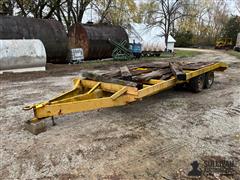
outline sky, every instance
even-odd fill
[[[236,8],[235,0],[227,0],[229,7],[229,8],[231,12],[231,14],[236,15],[240,15]]]

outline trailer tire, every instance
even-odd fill
[[[204,87],[205,77],[205,75],[199,75],[199,76],[192,78],[189,83],[190,88],[193,92],[197,93],[202,91]]]
[[[211,88],[211,87],[214,82],[214,72],[212,71],[210,72],[205,73],[205,77],[204,88],[208,89]]]

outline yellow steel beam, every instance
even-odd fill
[[[131,102],[136,101],[135,97],[131,95],[123,95],[118,98],[114,100],[110,97],[87,100],[70,102],[58,104],[54,104],[46,105],[34,109],[35,118],[40,119],[49,117],[62,115],[66,114],[79,112],[92,110],[96,109],[103,108],[118,106],[126,105],[126,104]]]
[[[97,84],[90,89],[87,93],[88,94],[90,94],[94,91],[99,87],[101,83],[99,81]]]
[[[99,98],[103,97],[104,95],[103,91],[101,89],[97,89],[95,90],[91,93],[89,94],[88,92],[84,94],[82,94],[68,98],[63,99],[58,101],[54,101],[50,103],[47,104],[58,104],[62,103],[71,102],[77,101],[90,99]]]
[[[212,65],[206,66],[208,67],[200,68],[202,69],[192,71],[186,72],[186,80],[188,80],[194,77],[198,76],[207,72],[214,71],[223,71],[227,69],[227,65],[224,63],[223,63],[219,62],[221,63],[216,63]]]
[[[124,87],[125,87],[125,86],[117,84],[109,83],[107,83],[101,82],[100,88],[104,91],[105,91],[109,92],[114,93],[120,90]],[[81,85],[84,87],[91,88],[95,86],[98,82],[90,80],[81,80]],[[127,93],[133,95],[137,95],[138,93],[138,89],[134,87],[131,87],[127,86]]]
[[[162,80],[152,79],[150,80],[146,83],[151,84],[152,84],[152,85],[160,83],[165,82],[165,80]]]
[[[202,68],[198,70],[191,71],[187,71],[186,74],[187,80],[185,81],[179,81],[174,77],[173,77],[168,80],[158,80],[152,79],[147,83],[149,84],[153,84],[153,86],[147,87],[141,90],[139,90],[138,98],[140,98],[151,95],[170,88],[175,86],[175,85],[179,83],[183,83],[194,77],[198,76],[207,72],[214,71],[225,71],[223,70],[227,69],[227,65],[224,63],[219,62],[221,63],[216,63],[212,65]]]
[[[123,87],[122,89],[112,95],[111,98],[113,100],[115,100],[125,93],[127,92],[127,87]]]
[[[158,83],[152,86],[148,87],[147,87],[141,90],[139,90],[138,97],[139,98],[143,98],[143,97],[155,94],[159,92],[175,86],[176,85],[176,81],[177,81],[175,77],[173,77],[170,79],[165,81],[161,81]]]
[[[78,96],[82,91],[82,87],[80,86],[74,86],[74,88],[73,89],[62,94],[53,98],[48,101],[47,101],[40,103],[29,106],[24,107],[23,110],[29,110],[35,107],[39,107],[49,103],[53,102],[57,101],[56,102],[65,100],[69,98],[71,98],[75,96]]]
[[[144,84],[143,83],[143,88],[146,88],[151,86],[152,85]]]
[[[74,88],[79,88],[81,85],[81,79],[79,78],[75,78],[74,80],[73,78]]]
[[[54,99],[49,100],[49,102],[58,101],[68,98],[70,98],[74,96],[79,95],[82,91],[81,80],[79,79],[75,79],[73,80],[74,82],[74,88],[72,90],[68,91],[67,92],[62,94],[59,96],[52,98]]]

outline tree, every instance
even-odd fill
[[[193,45],[192,43],[193,37],[193,33],[190,31],[178,31],[174,34],[176,35],[174,36],[176,41],[175,46],[178,47],[189,47]]]
[[[174,27],[176,20],[184,16],[182,9],[183,5],[183,1],[181,0],[153,0],[149,2],[148,1],[147,5],[142,5],[142,7],[145,7],[150,8],[147,11],[148,14],[150,14],[150,16],[147,16],[147,20],[150,26],[158,26],[162,29],[164,34],[163,35],[165,38],[165,42],[166,46],[168,42],[168,37],[170,34],[170,33],[174,31]]]
[[[147,24],[151,24],[149,25],[155,24],[156,16],[156,12],[158,12],[159,8],[157,3],[156,2],[156,1],[151,0],[153,1],[151,1],[147,3],[140,3],[138,13],[138,17],[137,21],[140,22]]]
[[[44,19],[54,18],[61,22],[62,24],[66,25],[67,28],[74,23],[81,23],[83,18],[84,13],[86,10],[88,6],[93,0],[14,0],[16,5],[15,10],[16,8],[16,14],[19,15],[27,17],[29,16],[32,17]]]
[[[184,14],[188,14],[188,16],[184,16],[177,21],[177,31],[182,32],[187,31],[191,31],[193,34],[193,41],[199,45],[214,45],[215,43],[216,38],[219,36],[222,29],[224,25],[228,20],[229,13],[228,9],[227,2],[226,0],[184,0],[183,7],[183,12]]]
[[[56,15],[58,20],[62,22],[63,22],[64,26],[65,24],[67,28],[74,23],[81,23],[83,18],[84,12],[85,12],[87,8],[93,0],[65,0],[67,1],[62,1],[62,4],[59,9],[58,8],[56,12],[55,10],[55,15]]]
[[[102,23],[110,23],[116,25],[120,25],[125,27],[132,21],[136,18],[137,8],[136,4],[134,0],[96,0],[94,1],[93,2],[94,6],[93,4],[94,9],[97,13],[100,18],[99,22]]]
[[[235,5],[236,3],[236,8],[240,14],[240,0],[236,0]]]
[[[113,6],[114,4],[114,0],[95,0],[94,2],[93,0],[92,6],[96,12],[99,17],[100,18],[99,23],[104,23],[102,22],[106,21],[106,18],[111,11],[110,12],[111,8],[115,7]]]
[[[61,0],[33,0],[35,1],[29,0],[15,0],[16,6],[18,9],[18,10],[17,14],[20,15],[27,17],[27,16],[31,16],[37,18],[46,19],[53,18],[55,10],[60,6],[61,6]]]
[[[14,3],[14,1],[12,0],[1,0],[0,3],[0,14],[11,15],[13,15]]]
[[[225,25],[223,29],[221,34],[222,34],[223,37],[232,38],[232,39],[235,45],[237,37],[237,36],[239,32],[240,28],[240,16],[232,16],[229,20]]]
[[[216,38],[220,33],[222,29],[228,20],[228,10],[226,0],[214,0],[212,3],[212,10],[209,14],[209,18],[210,24],[209,22],[210,28],[210,32],[212,35],[212,37]]]

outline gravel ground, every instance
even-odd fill
[[[0,76],[1,90],[0,115],[0,179],[124,179],[176,179],[177,172],[188,173],[191,169],[191,163],[195,160],[201,162],[202,157],[211,156],[219,156],[234,159],[236,166],[235,179],[239,178],[240,142],[240,60],[219,51],[206,51],[202,54],[190,59],[183,59],[189,61],[222,61],[229,64],[229,68],[223,73],[216,73],[215,83],[212,88],[197,94],[182,90],[178,91],[170,90],[147,98],[142,101],[121,107],[111,108],[62,116],[57,118],[57,126],[48,125],[48,131],[35,136],[24,130],[23,122],[32,117],[32,111],[22,111],[22,106],[46,100],[71,87],[72,85],[71,79],[77,76],[81,66],[48,65],[48,71],[39,73],[7,74]]]

